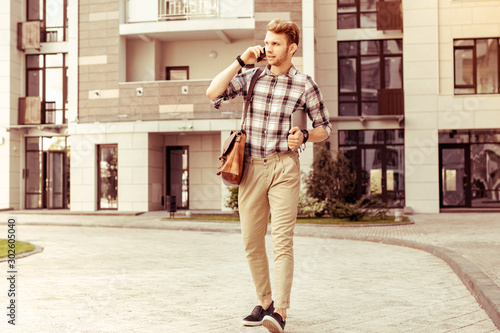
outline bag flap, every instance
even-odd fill
[[[238,135],[241,134],[241,131],[231,131],[230,135],[224,142],[221,157],[227,155],[230,149],[233,145]]]

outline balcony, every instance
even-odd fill
[[[187,120],[192,121],[196,120],[231,119],[240,119],[243,99],[239,97],[223,103],[220,110],[215,109],[205,94],[211,80],[176,80],[172,81],[126,82],[119,84],[119,91],[118,106],[114,108],[105,107],[108,100],[97,97],[89,100],[84,107],[79,108],[79,123],[100,122],[157,121],[170,120]]]
[[[50,101],[42,101],[40,97],[36,96],[19,97],[18,108],[18,125],[42,125],[46,124],[53,125],[64,125],[64,119],[63,110],[56,109],[56,102]]]
[[[229,44],[236,40],[244,38],[252,38],[255,27],[253,1],[243,2],[236,4],[230,0],[127,0],[125,22],[120,24],[119,31],[120,35],[128,39],[157,40],[164,42],[184,40],[221,40]]]
[[[149,22],[171,20],[197,20],[210,19],[233,18],[253,18],[254,6],[254,1],[248,1],[235,3],[234,1],[226,0],[128,0],[126,7],[126,23],[132,23]]]
[[[24,51],[30,49],[40,50],[41,43],[59,42],[66,41],[67,27],[57,26],[45,27],[43,21],[39,20],[32,21],[20,22],[19,21],[17,31],[17,45],[18,49]]]

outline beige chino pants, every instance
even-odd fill
[[[290,151],[263,158],[245,158],[245,172],[239,188],[239,208],[242,234],[248,262],[259,300],[266,300],[273,299],[268,259],[266,253],[265,238],[267,231],[269,215],[271,215],[271,234],[274,253],[274,291],[275,308],[289,308],[294,266],[293,249],[293,240],[300,186],[300,162],[296,152]]]

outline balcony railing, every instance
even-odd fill
[[[159,0],[159,20],[183,20],[218,17],[219,13],[219,0]]]
[[[56,102],[52,101],[42,101],[40,97],[36,96],[19,97],[18,110],[18,125],[36,125],[49,124],[60,125],[64,124],[64,110],[58,109],[56,107]]]
[[[41,46],[40,43],[47,42],[61,42],[66,40],[65,27],[61,26],[55,27],[44,27],[43,21],[37,20],[33,21],[19,22],[17,31],[18,37],[18,49],[23,51],[27,49],[35,49],[39,50]]]

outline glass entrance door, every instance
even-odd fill
[[[68,156],[69,146],[69,142],[67,137],[28,137],[26,140],[26,150],[25,167],[23,170],[23,177],[25,180],[25,209],[64,209],[69,208],[69,160]]]
[[[166,159],[167,173],[166,177],[167,183],[167,197],[175,197],[176,207],[178,209],[189,209],[189,160],[188,147],[173,146],[171,147],[166,147]]]
[[[63,184],[64,176],[64,152],[58,152],[52,151],[48,153],[47,173],[46,188],[47,199],[46,200],[47,204],[47,208],[52,209],[60,209],[64,208],[64,182]]]
[[[471,207],[470,175],[470,149],[468,145],[448,145],[442,144],[440,147],[439,162],[440,160],[440,203],[441,207]]]
[[[103,145],[99,145],[97,150],[98,158],[97,164],[98,170],[98,191],[97,206],[99,210],[118,210],[118,146],[115,144],[105,144]]]

